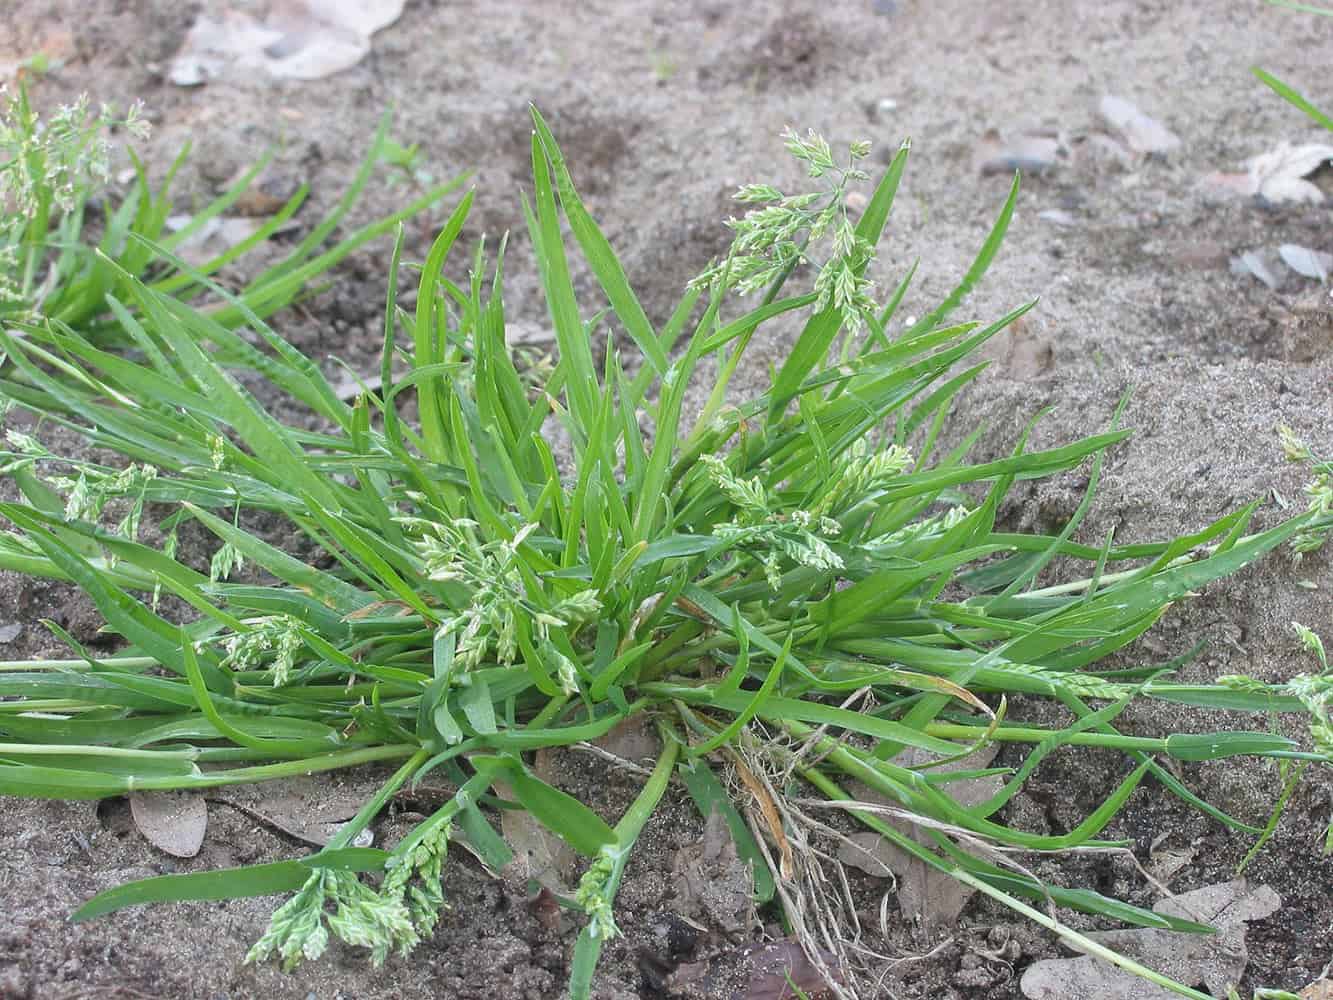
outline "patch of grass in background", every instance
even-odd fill
[[[230,295],[148,238],[128,241],[226,304],[200,311],[110,256],[97,263],[118,291],[113,320],[144,358],[126,361],[59,323],[11,323],[1,334],[6,405],[74,430],[132,463],[124,469],[51,455],[37,437],[12,433],[3,461],[27,500],[0,506],[15,529],[0,538],[0,567],[78,583],[127,647],[106,658],[74,645],[74,660],[0,663],[0,793],[89,799],[151,789],[198,789],[387,761],[398,769],[324,850],[300,860],[144,880],[96,896],[75,915],[82,920],[141,903],[292,892],[250,957],[278,956],[287,969],[324,951],[331,934],[382,959],[408,951],[433,929],[443,902],[439,874],[455,825],[495,869],[511,853],[484,812],[502,781],[520,807],[590,860],[572,904],[589,915],[575,950],[570,994],[586,998],[603,944],[617,933],[612,906],[630,851],[675,776],[705,814],[721,808],[762,899],[774,896],[813,961],[824,962],[814,928],[828,929],[851,996],[858,969],[811,853],[791,849],[806,836],[801,794],[846,804],[855,780],[892,805],[851,803],[848,814],[933,868],[946,872],[1099,955],[1103,950],[1052,915],[1064,906],[1140,926],[1208,930],[1082,889],[1045,884],[1004,853],[1117,846],[1098,838],[1146,776],[1234,830],[1262,833],[1196,797],[1165,763],[1241,755],[1326,763],[1328,745],[1309,750],[1265,730],[1123,736],[1115,720],[1137,698],[1259,713],[1327,711],[1284,685],[1173,683],[1174,664],[1099,667],[1150,628],[1171,604],[1333,519],[1319,508],[1250,534],[1254,503],[1182,537],[1136,546],[1074,541],[1095,494],[1105,451],[1128,436],[1114,414],[1105,433],[1034,452],[1025,431],[1007,458],[970,462],[979,430],[945,453],[937,445],[955,397],[985,369],[967,359],[1029,306],[985,326],[949,317],[995,256],[1015,205],[1017,183],[972,267],[949,297],[909,327],[895,317],[911,274],[878,305],[866,277],[908,158],[903,146],[855,223],[843,199],[867,147],[853,145],[845,164],[818,135],[788,135],[788,148],[824,186],[806,195],[750,185],[733,252],[692,285],[661,329],[650,324],[615,254],[581,201],[556,141],[534,111],[534,198],[524,205],[560,358],[533,394],[506,349],[502,241],[492,259],[478,246],[460,283],[443,274],[473,201],[462,197],[422,266],[413,310],[398,307],[402,236],[389,267],[381,387],[344,403],[319,371],[261,319],[268,298]],[[533,750],[593,741],[633,716],[650,720],[665,747],[633,805],[613,824],[536,776],[526,761]],[[993,819],[1044,758],[1066,745],[1121,750],[1128,770],[1095,811],[1066,835],[1033,835]],[[995,512],[1016,480],[1043,478],[1091,462],[1086,498],[1058,535],[998,531]],[[350,846],[396,791],[437,771],[459,791],[390,851]],[[1027,759],[987,803],[963,808],[936,767],[996,740],[1029,746]],[[728,387],[754,334],[782,315],[805,315],[805,325],[767,391],[734,401]],[[326,555],[325,569],[300,561],[241,526],[253,511],[275,516]],[[252,369],[322,429],[285,424],[231,376],[237,365]],[[207,575],[174,559],[174,529],[193,518],[220,542]],[[1008,718],[1008,697],[1020,694],[1057,701],[1071,721],[1057,730]],[[570,237],[600,284],[610,312],[578,300],[570,276]],[[165,551],[137,541],[145,503],[171,503]],[[179,626],[156,613],[161,593],[182,599],[198,616]],[[1204,996],[1111,953],[1103,957],[1187,996]],[[922,823],[925,845],[884,822],[884,810]],[[683,418],[691,383],[712,387],[697,420]],[[616,336],[598,365],[591,333],[609,317]],[[572,452],[562,467],[545,434],[557,424]],[[793,273],[817,268],[811,292],[787,291]],[[400,396],[415,393],[420,424],[399,417]],[[263,571],[261,584],[229,581],[245,562]],[[729,800],[722,770],[738,773],[746,793]],[[262,350],[233,328],[232,318],[260,335]],[[929,763],[905,765],[907,747]]]
[[[324,244],[360,196],[381,161],[397,163],[398,146],[387,137],[388,117],[382,122],[357,173],[339,203],[284,258],[255,277],[237,295],[238,302],[203,304],[204,277],[217,275],[284,227],[304,203],[309,191],[304,184],[250,236],[199,266],[193,275],[165,267],[155,248],[172,251],[236,204],[273,158],[271,153],[252,165],[224,192],[172,233],[167,221],[175,212],[169,188],[190,150],[183,149],[156,190],[150,183],[143,163],[130,151],[136,179],[116,206],[109,204],[112,131],[121,130],[134,138],[145,138],[149,130],[136,105],[121,117],[105,106],[95,112],[85,97],[42,120],[32,108],[24,85],[13,96],[0,92],[0,321],[49,323],[101,344],[134,345],[133,331],[112,313],[130,296],[126,276],[141,279],[155,291],[199,304],[214,321],[230,329],[245,324],[247,312],[266,317],[292,303],[340,260],[369,241],[393,232],[397,223],[427,208],[461,183],[461,179],[432,188],[400,212],[357,230],[331,248]],[[101,232],[93,243],[89,231]]]

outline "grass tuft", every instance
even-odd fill
[[[95,112],[86,96],[42,119],[34,110],[23,82],[12,96],[0,88],[0,320],[8,324],[49,323],[60,325],[101,346],[142,347],[137,327],[116,312],[132,294],[124,276],[133,274],[154,291],[194,303],[229,330],[246,324],[251,314],[267,317],[297,300],[317,278],[365,243],[393,232],[398,223],[431,205],[460,185],[462,178],[429,189],[402,211],[357,230],[331,247],[324,246],[373,177],[378,164],[391,162],[399,148],[388,136],[389,118],[385,116],[355,177],[335,208],[281,259],[248,282],[228,305],[211,298],[211,279],[278,232],[300,210],[310,190],[303,184],[250,236],[192,270],[171,267],[169,253],[240,201],[274,156],[270,152],[245,171],[226,191],[189,217],[185,225],[172,232],[167,221],[176,213],[170,186],[189,155],[188,146],[181,151],[156,189],[151,185],[143,162],[129,149],[135,175],[126,195],[111,207],[111,136],[118,132],[142,141],[150,132],[137,103],[120,116],[105,105]],[[145,322],[143,313],[131,311],[134,321]]]
[[[525,209],[560,355],[534,386],[506,349],[501,247],[492,262],[478,246],[465,281],[446,278],[473,196],[462,197],[420,270],[414,311],[400,309],[402,229],[388,277],[382,386],[347,401],[262,318],[279,292],[229,294],[145,233],[131,244],[219,298],[220,310],[198,309],[109,254],[97,259],[116,287],[111,322],[144,360],[113,354],[59,322],[8,323],[0,333],[5,403],[125,458],[128,469],[50,453],[36,436],[11,431],[1,460],[25,499],[1,504],[0,567],[77,583],[125,646],[108,657],[76,647],[71,661],[0,664],[0,793],[88,799],[145,789],[196,789],[390,761],[398,770],[326,848],[302,860],[138,881],[90,899],[77,920],[145,903],[292,892],[249,957],[297,965],[339,938],[382,961],[430,935],[443,902],[439,874],[456,823],[500,865],[508,851],[479,806],[494,784],[589,861],[573,903],[589,916],[574,953],[570,995],[588,997],[601,947],[617,934],[613,902],[636,839],[677,777],[706,815],[720,809],[742,857],[756,861],[757,898],[777,900],[816,964],[827,961],[817,928],[837,939],[836,993],[855,996],[861,956],[838,931],[838,902],[822,895],[811,838],[842,835],[800,800],[813,794],[920,859],[1087,947],[1053,912],[1062,906],[1141,926],[1207,930],[1081,889],[1044,884],[1007,853],[1117,847],[1099,837],[1143,780],[1153,779],[1234,830],[1262,833],[1196,797],[1166,764],[1241,755],[1326,763],[1328,744],[1307,748],[1263,728],[1272,711],[1327,718],[1325,695],[1255,683],[1177,684],[1170,665],[1098,666],[1147,631],[1172,604],[1332,520],[1319,507],[1252,533],[1253,504],[1180,538],[1129,546],[1075,542],[1107,450],[1127,438],[1115,413],[1106,431],[1047,450],[1029,450],[1025,435],[999,460],[970,459],[975,433],[949,453],[938,448],[954,399],[984,368],[967,360],[1027,307],[984,326],[950,316],[996,255],[1017,197],[1017,181],[960,287],[911,327],[895,315],[906,281],[880,306],[868,277],[909,152],[904,145],[854,224],[844,202],[867,148],[855,144],[841,160],[819,136],[788,134],[787,147],[827,187],[793,196],[753,184],[734,250],[687,290],[669,322],[655,329],[578,190],[554,136],[534,109],[533,194]],[[665,748],[628,812],[608,820],[532,773],[530,752],[595,740],[635,715],[651,719]],[[1128,769],[1097,810],[1064,835],[1032,834],[995,818],[1041,762],[1063,746],[1120,750]],[[1058,535],[1017,534],[999,529],[995,514],[1015,481],[1049,476],[1090,463],[1088,498]],[[1256,731],[1124,736],[1115,720],[1143,698],[1259,713]],[[390,851],[350,847],[397,789],[435,770],[459,791]],[[989,802],[964,808],[932,769],[996,741],[1027,747],[1027,758]],[[771,387],[736,400],[729,386],[753,337],[784,314],[807,317]],[[175,559],[175,532],[191,519],[218,539],[209,574]],[[1017,695],[1058,701],[1070,722],[1045,729],[1008,716]],[[924,844],[882,821],[883,806],[848,801],[854,780],[921,826]],[[306,540],[322,558],[303,563],[249,527],[263,522]],[[611,308],[578,299],[569,253],[580,252]],[[170,505],[161,548],[139,538],[148,504]],[[598,363],[589,330],[609,318],[617,334]],[[195,612],[182,626],[156,609],[166,593]],[[711,386],[697,419],[686,419],[687,387]],[[721,771],[736,772],[744,791],[729,800]],[[406,395],[417,397],[417,424],[398,412]],[[285,291],[313,262],[274,278]],[[570,452],[557,456],[548,438],[557,427]],[[787,287],[813,270],[811,290]]]

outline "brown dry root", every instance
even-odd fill
[[[730,788],[771,871],[775,872],[775,887],[796,940],[813,970],[823,978],[828,994],[840,1000],[894,996],[884,985],[896,966],[930,957],[955,943],[950,937],[924,954],[889,956],[868,945],[843,863],[820,845],[857,845],[848,835],[811,814],[819,811],[858,812],[912,825],[948,837],[962,850],[1040,882],[1019,857],[1035,852],[999,843],[960,827],[881,802],[790,797],[782,791],[799,781],[798,773],[819,763],[813,751],[821,742],[822,730],[797,744],[785,734],[768,732],[754,721],[728,751],[735,772]],[[1146,882],[1165,897],[1174,895],[1144,869],[1130,849],[1116,847],[1076,847],[1060,853],[1112,854],[1128,858]],[[885,943],[889,938],[889,908],[898,888],[894,874],[886,865],[881,875],[890,881],[878,904],[878,934]],[[1045,908],[1055,918],[1055,904],[1048,896]]]
[[[781,792],[796,763],[806,766],[812,761],[799,759],[811,743],[800,748],[787,745],[753,725],[731,753],[736,779],[733,793],[770,868],[775,874],[776,889],[793,934],[811,966],[821,975],[831,996],[844,1000],[889,996],[883,982],[896,964],[919,956],[889,956],[869,946],[843,865],[824,846],[851,842],[847,835],[804,811],[798,802]],[[896,887],[891,872],[885,872],[891,883],[880,900],[880,935],[887,939],[889,905]]]
[[[926,954],[888,955],[869,946],[842,862],[819,845],[856,845],[847,834],[812,815],[812,811],[860,812],[928,828],[952,839],[961,849],[1029,877],[1036,877],[1017,857],[1029,852],[999,844],[955,825],[924,817],[882,802],[789,797],[782,791],[800,780],[797,773],[815,766],[830,752],[823,727],[797,743],[784,734],[767,732],[761,724],[753,721],[729,753],[736,773],[731,789],[775,878],[776,889],[796,940],[813,968],[822,976],[830,993],[839,1000],[891,996],[884,983],[897,966],[929,957],[954,944],[952,937],[939,943]],[[885,866],[882,876],[890,881],[877,906],[879,939],[889,940],[889,910],[898,887],[893,873]],[[870,694],[867,689],[851,695],[841,706],[847,709]]]

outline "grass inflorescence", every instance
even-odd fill
[[[127,468],[50,454],[37,435],[12,433],[4,464],[26,499],[0,505],[14,529],[0,538],[0,566],[79,584],[126,646],[109,657],[76,646],[71,661],[0,664],[0,793],[87,799],[154,789],[198,789],[377,763],[396,767],[378,792],[323,850],[299,860],[141,881],[98,895],[76,914],[85,919],[139,903],[291,892],[250,957],[278,956],[286,968],[321,954],[332,934],[382,960],[430,935],[443,904],[439,877],[454,828],[497,870],[511,854],[487,815],[498,789],[589,860],[572,904],[588,915],[571,968],[571,995],[587,996],[602,945],[618,933],[613,902],[631,850],[673,780],[680,779],[704,815],[721,810],[764,903],[774,898],[815,962],[827,961],[810,928],[837,908],[819,894],[803,795],[833,804],[916,857],[1101,954],[1053,914],[1070,907],[1135,925],[1206,930],[1084,889],[1045,884],[1005,853],[1116,846],[1099,838],[1143,779],[1151,778],[1232,829],[1261,833],[1197,797],[1168,765],[1243,754],[1324,762],[1327,744],[1309,750],[1267,730],[1124,736],[1115,721],[1134,700],[1162,700],[1207,708],[1311,714],[1310,700],[1280,686],[1173,683],[1170,664],[1100,665],[1149,629],[1172,604],[1331,520],[1317,508],[1253,533],[1254,504],[1162,543],[1089,545],[1074,539],[1092,501],[1105,452],[1128,436],[1111,413],[1106,431],[1052,449],[1029,450],[1026,432],[1004,458],[971,461],[979,430],[941,450],[950,404],[986,367],[967,359],[1030,306],[983,325],[949,317],[995,256],[1016,202],[1017,183],[961,285],[921,319],[902,324],[895,313],[911,274],[878,306],[867,275],[909,154],[902,147],[854,223],[844,201],[866,147],[852,146],[844,166],[818,136],[788,135],[788,149],[828,186],[796,197],[758,184],[740,192],[758,211],[736,224],[737,248],[687,290],[666,324],[654,326],[577,191],[555,139],[534,111],[532,200],[524,206],[559,351],[535,388],[506,349],[502,241],[492,259],[478,246],[462,282],[444,276],[473,202],[463,195],[420,268],[413,309],[400,307],[401,235],[389,269],[380,387],[349,402],[247,302],[175,260],[169,246],[133,241],[236,311],[244,333],[107,258],[125,302],[114,315],[142,354],[130,361],[53,322],[10,323],[0,335],[6,405],[73,430],[131,463]],[[664,750],[624,816],[606,818],[532,773],[531,752],[596,740],[636,716],[658,728]],[[1129,769],[1092,815],[1063,835],[1031,834],[996,818],[1041,761],[1064,746],[1121,750]],[[1091,463],[1086,499],[1058,535],[1008,532],[995,519],[1014,482],[1045,477]],[[395,792],[431,773],[450,781],[458,792],[390,850],[351,846]],[[989,801],[965,809],[936,767],[996,741],[1027,746],[1027,757]],[[737,401],[729,388],[751,340],[778,318],[805,317],[799,336],[765,392]],[[175,530],[192,519],[218,539],[209,573],[173,558]],[[1056,729],[1009,718],[1010,697],[1053,699],[1072,721]],[[246,525],[279,523],[314,544],[323,558],[303,562]],[[566,231],[600,285],[609,310],[576,297]],[[161,549],[137,537],[150,504],[170,504]],[[235,376],[245,380],[307,418],[287,424]],[[183,625],[158,613],[163,594],[194,610]],[[842,992],[854,992],[857,953],[842,947]],[[885,821],[886,813],[922,823],[924,844]],[[609,322],[616,335],[599,363],[593,333]],[[787,288],[807,264],[818,270],[810,292]],[[685,412],[688,387],[710,385],[698,412]],[[1108,958],[1168,986],[1164,978],[1112,953]],[[398,404],[414,394],[418,420],[408,423]],[[854,787],[878,796],[857,809]]]

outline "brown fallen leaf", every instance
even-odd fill
[[[824,978],[796,941],[789,937],[777,941],[748,945],[740,949],[721,953],[713,958],[680,965],[667,979],[666,986],[671,996],[689,1000],[795,1000],[803,995],[811,1000],[826,1000],[832,993]],[[827,966],[832,967],[833,956],[826,953],[821,956]]]
[[[1193,845],[1180,849],[1170,849],[1152,850],[1146,872],[1163,886],[1168,886],[1175,877],[1189,866],[1197,855],[1197,850]]]
[[[1333,1000],[1333,980],[1321,978],[1303,988],[1298,994],[1303,1000]]]
[[[301,184],[294,176],[265,172],[249,184],[234,204],[232,210],[236,215],[248,217],[266,217],[275,214],[295,195]],[[239,180],[247,168],[243,168],[223,186],[230,187]]]
[[[1218,930],[1216,935],[1187,934],[1157,929],[1139,929],[1089,933],[1087,937],[1189,987],[1205,986],[1214,996],[1224,996],[1229,985],[1239,982],[1248,962],[1244,923],[1268,917],[1282,905],[1279,896],[1267,885],[1251,889],[1243,878],[1158,901],[1153,911],[1213,925]],[[1177,995],[1090,955],[1072,958],[1040,960],[1027,969],[1019,985],[1029,1000],[1082,1000],[1093,996],[1101,1000],[1167,1000]]]
[[[379,783],[371,777],[360,777],[353,772],[339,777],[317,775],[266,782],[259,785],[229,788],[224,792],[210,792],[209,799],[228,805],[281,832],[315,846],[325,846],[378,789]],[[367,828],[354,840],[354,846],[369,847],[374,837]]]
[[[558,895],[569,895],[571,891],[571,873],[576,861],[575,852],[564,840],[547,830],[527,810],[506,808],[500,811],[501,834],[515,856],[502,873],[525,881],[530,880]],[[506,783],[497,780],[493,786],[494,793],[504,799],[515,800],[513,792]]]
[[[746,956],[750,977],[746,988],[737,994],[737,1000],[794,1000],[803,994],[811,1000],[828,996],[831,992],[823,976],[795,940],[786,938],[779,941],[751,947]],[[833,956],[826,953],[821,957],[828,966],[832,964]]]
[[[249,12],[225,8],[217,18],[201,13],[191,28],[181,48],[167,69],[167,79],[180,86],[197,86],[214,79],[261,70],[276,78],[307,80],[323,78],[353,66],[369,52],[371,35],[398,20],[406,0],[281,0],[273,5],[266,20],[260,20]]]
[[[972,889],[901,850],[879,835],[872,832],[852,835],[852,844],[843,843],[837,852],[840,861],[878,877],[894,876],[897,880],[897,899],[903,918],[932,928],[955,922],[973,893]],[[964,808],[974,807],[990,798],[1003,786],[1002,776],[953,781],[940,787]],[[943,765],[936,772],[986,768],[998,750],[992,744],[965,758]],[[886,819],[889,824],[923,844],[933,843],[931,838],[918,827],[898,819]],[[909,747],[893,761],[902,766],[918,765],[930,759],[925,753]],[[875,801],[874,794],[862,789],[862,797],[869,801]]]
[[[204,797],[198,793],[186,791],[151,791],[147,792],[132,792],[129,797],[131,813],[137,828],[148,841],[161,850],[175,857],[188,858],[196,856],[201,848],[208,822],[208,810]]]
[[[715,810],[710,813],[699,841],[680,848],[673,857],[671,877],[674,884],[674,895],[669,904],[674,911],[694,923],[703,923],[730,936],[748,932],[758,925],[754,902],[754,881],[750,866],[739,858],[735,844],[722,812]]]
[[[1144,113],[1129,100],[1107,94],[1101,100],[1098,107],[1098,114],[1111,130],[1118,134],[1129,149],[1140,154],[1153,155],[1162,155],[1181,146],[1181,140],[1161,123]]]
[[[662,751],[662,742],[655,725],[646,714],[641,713],[621,721],[607,733],[594,742],[596,746],[617,757],[635,764],[650,764],[656,760]]]

